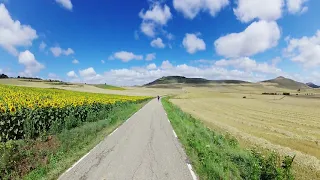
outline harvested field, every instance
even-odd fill
[[[241,141],[267,149],[275,150],[284,155],[289,154],[297,154],[295,162],[304,167],[313,169],[319,172],[320,168],[320,102],[318,98],[307,98],[275,96],[264,96],[257,93],[251,94],[249,90],[242,92],[231,91],[227,93],[218,92],[211,89],[199,89],[188,88],[186,93],[175,97],[170,101],[179,106],[185,111],[202,120],[211,128],[226,132],[231,134]],[[228,89],[244,89],[235,87]],[[248,96],[244,100],[242,96]]]

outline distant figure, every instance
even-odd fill
[[[157,96],[159,102],[160,99],[160,96]]]

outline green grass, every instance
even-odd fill
[[[141,108],[147,101],[140,103],[129,103],[114,108],[105,114],[101,113],[92,117],[88,116],[89,121],[78,127],[70,129],[66,128],[62,132],[55,135],[45,137],[41,139],[33,140],[26,140],[10,141],[5,144],[7,152],[2,153],[0,145],[0,153],[10,159],[6,159],[7,164],[3,164],[0,161],[0,170],[4,167],[9,167],[14,170],[5,176],[0,175],[0,179],[46,179],[57,179],[64,171],[70,167],[79,159],[88,152],[106,137],[110,133]],[[105,117],[104,119],[97,121],[94,119],[98,117]],[[24,172],[24,169],[33,169],[32,171]],[[10,167],[11,164],[17,167]]]
[[[104,84],[98,84],[93,86],[104,89],[115,90],[127,90],[124,88],[115,86]]]
[[[204,180],[209,179],[257,179],[294,179],[291,170],[291,165],[294,158],[287,156],[282,160],[279,155],[272,153],[269,154],[265,157],[261,154],[255,151],[242,149],[238,144],[236,139],[228,135],[225,136],[217,133],[208,128],[198,120],[194,118],[190,115],[184,112],[179,108],[171,103],[167,97],[161,100],[175,131],[200,179]]]

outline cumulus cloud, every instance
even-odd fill
[[[77,78],[78,77],[76,73],[74,72],[76,71],[71,71],[67,73],[67,76],[70,78]]]
[[[79,70],[79,72],[80,76],[85,78],[88,77],[93,77],[97,75],[97,74],[94,69],[93,67],[89,67],[89,68],[83,70]]]
[[[166,60],[162,62],[161,67],[163,69],[171,69],[173,66],[170,62],[169,60]]]
[[[150,44],[152,47],[159,48],[165,48],[165,44],[163,42],[161,38],[157,38],[157,39],[152,40]]]
[[[215,47],[217,54],[227,57],[238,57],[251,56],[265,51],[273,47],[277,46],[278,42],[280,38],[281,34],[280,30],[276,22],[272,21],[270,22],[262,20],[257,22],[254,22],[250,25],[242,32],[229,34],[225,36],[221,37],[214,42]]]
[[[46,47],[48,45],[45,45],[47,44],[42,41],[39,46],[39,48],[42,52]]]
[[[263,20],[272,21],[276,20],[280,18],[282,14],[282,10],[284,5],[284,0],[238,0],[237,3],[237,8],[234,9],[234,12],[238,19],[243,22],[249,22],[257,18],[258,19]]]
[[[303,13],[307,11],[308,9],[309,8],[305,5],[308,0],[286,0],[287,2],[287,6],[289,13],[294,14],[299,13]]]
[[[139,17],[143,19],[143,21],[152,21],[158,24],[162,25],[166,25],[169,19],[170,20],[172,18],[171,11],[170,13],[170,8],[166,5],[163,6],[163,7],[159,4],[155,4],[152,8],[148,10],[144,13],[144,10],[141,10],[139,14]]]
[[[71,0],[56,0],[56,2],[66,9],[71,11],[73,7]]]
[[[220,10],[228,5],[229,5],[229,0],[173,0],[173,5],[174,7],[177,11],[182,13],[186,18],[191,19],[195,18],[199,12],[209,12],[211,16],[215,16]]]
[[[142,22],[140,28],[142,32],[146,35],[150,37],[154,37],[156,33],[155,32],[156,25],[152,22]]]
[[[146,59],[144,60],[148,61],[151,61],[155,59],[156,59],[156,53],[151,53],[146,55]]]
[[[58,46],[54,47],[51,47],[50,50],[55,57],[59,57],[61,55],[66,55],[66,56],[76,53],[70,48],[69,48],[65,50],[61,48]]]
[[[148,70],[157,69],[157,67],[155,63],[151,63],[153,64],[149,64],[147,67]]]
[[[257,72],[271,74],[281,74],[282,72],[282,70],[272,65],[267,64],[266,62],[260,63],[258,63],[254,60],[247,57],[242,57],[244,58],[240,58],[228,60],[220,60],[215,62],[215,65],[218,66],[222,67],[226,67],[230,66],[236,68],[234,69],[238,69],[245,70],[247,73],[248,71],[253,72]]]
[[[30,46],[32,45],[32,41],[38,37],[36,31],[31,26],[27,25],[22,25],[17,19],[16,21],[12,19],[9,13],[4,4],[1,3],[0,6],[0,46],[6,50],[10,53],[16,56],[19,54],[16,48],[20,46]]]
[[[132,60],[143,60],[143,56],[141,55],[135,55],[134,53],[125,51],[119,51],[121,52],[117,52],[112,55],[108,58],[109,60],[118,59],[124,62],[128,62]]]
[[[76,59],[75,59],[71,62],[74,64],[78,64],[80,62]]]
[[[290,57],[293,62],[296,62],[301,63],[306,67],[310,67],[319,66],[320,64],[320,30],[318,30],[315,35],[311,37],[307,37],[305,36],[299,39],[293,38],[288,38],[288,45],[286,49],[285,50],[285,54]]]
[[[184,38],[182,43],[184,47],[187,51],[188,53],[193,54],[197,52],[197,51],[201,51],[206,49],[206,45],[204,41],[202,39],[198,38],[196,34],[189,34],[187,33]]]
[[[36,73],[37,73],[41,70],[45,68],[45,66],[37,61],[35,58],[34,53],[33,55],[30,51],[26,50],[26,51],[20,53],[18,57],[19,63],[23,65],[24,65],[25,69],[24,72],[20,73],[21,74],[25,76],[32,76]]]
[[[139,16],[142,20],[140,27],[141,32],[150,37],[154,37],[156,34],[156,30],[158,29],[162,29],[162,27],[166,25],[169,20],[172,19],[172,15],[170,11],[170,8],[166,5],[163,6],[159,3],[153,3],[152,5],[151,3],[149,10],[148,9],[145,13],[143,8],[139,14]]]

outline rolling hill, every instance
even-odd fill
[[[231,84],[250,83],[249,82],[238,80],[209,80],[201,78],[187,78],[183,76],[166,76],[168,77],[164,77],[157,79],[154,81],[144,85],[145,86],[154,86],[159,85],[178,84],[186,84],[199,85],[203,85],[211,83],[215,83],[222,84],[222,83]]]
[[[310,83],[306,83],[306,85],[312,88],[320,88],[320,86],[317,85],[313,83],[309,82]]]
[[[286,78],[282,76],[281,76],[277,77],[277,78],[264,81],[260,82],[263,84],[268,83],[270,83],[278,87],[290,89],[305,89],[309,88],[309,86],[303,83],[295,81],[291,79]]]

